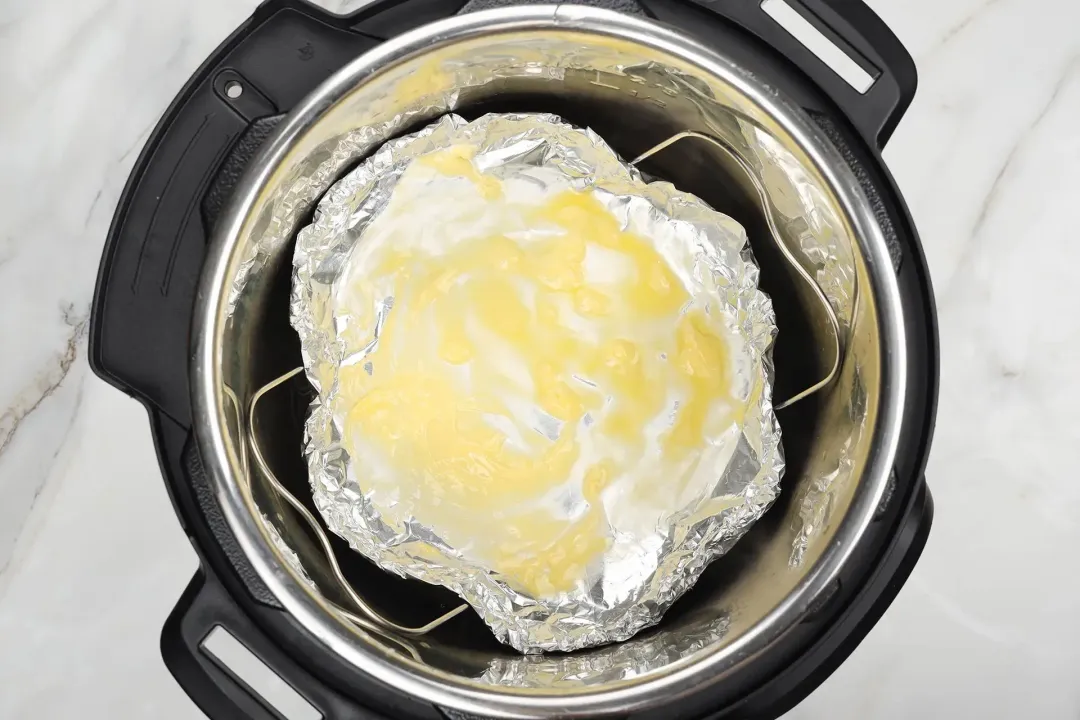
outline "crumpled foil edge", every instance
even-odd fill
[[[757,269],[741,226],[664,181],[645,184],[636,170],[626,164],[594,133],[573,128],[550,116],[487,116],[476,122],[527,122],[558,141],[549,150],[580,157],[585,153],[596,166],[582,172],[582,185],[610,191],[614,203],[645,204],[669,221],[684,222],[697,229],[722,228],[707,239],[737,237],[740,262],[730,299],[740,314],[740,327],[760,369],[739,447],[743,458],[760,464],[750,477],[719,476],[711,499],[723,498],[719,513],[690,522],[690,512],[674,513],[651,579],[616,608],[590,607],[588,595],[569,602],[564,597],[551,607],[517,592],[480,569],[461,566],[462,555],[422,528],[404,534],[384,523],[357,481],[335,419],[335,369],[349,351],[338,338],[328,304],[335,276],[365,225],[386,197],[365,204],[373,194],[386,193],[413,159],[438,147],[467,123],[457,116],[447,115],[416,133],[388,142],[325,193],[312,224],[300,232],[294,257],[294,282],[290,307],[292,321],[301,338],[306,374],[318,393],[306,425],[305,449],[315,504],[330,529],[386,571],[444,585],[468,600],[500,640],[523,652],[546,650],[567,651],[626,639],[658,621],[669,606],[694,584],[709,562],[726,553],[775,500],[783,467],[780,430],[771,405],[771,344],[776,329],[770,300],[757,287]],[[518,132],[489,133],[498,140],[481,150],[497,150],[522,139]],[[437,562],[410,554],[416,543],[436,552]],[[701,251],[715,261],[718,251],[704,243]],[[714,262],[713,271],[732,275],[732,269]]]

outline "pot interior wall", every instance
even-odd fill
[[[839,378],[828,390],[778,413],[788,465],[778,502],[727,555],[716,562],[658,626],[623,644],[572,654],[525,659],[497,643],[477,616],[469,612],[421,639],[391,641],[356,631],[358,645],[377,643],[403,654],[421,672],[446,673],[502,693],[525,687],[567,692],[622,681],[639,682],[705,655],[719,653],[759,623],[807,578],[856,495],[874,436],[881,351],[869,272],[837,197],[799,146],[739,90],[699,67],[635,43],[559,30],[456,43],[410,59],[364,82],[324,112],[323,118],[291,151],[259,201],[259,209],[232,252],[237,302],[222,338],[223,376],[244,407],[257,387],[301,364],[299,343],[287,320],[293,236],[311,217],[311,202],[292,212],[298,185],[320,176],[310,195],[317,196],[383,140],[417,129],[450,108],[467,117],[506,111],[553,111],[575,125],[591,127],[627,159],[688,128],[726,139],[759,173],[768,188],[786,244],[821,285],[841,320],[845,357]],[[644,172],[697,195],[743,224],[762,269],[761,286],[773,298],[780,332],[774,351],[777,401],[824,375],[828,333],[815,322],[797,278],[772,241],[757,193],[725,154],[700,141],[682,141],[642,165]],[[277,477],[314,510],[301,450],[304,418],[313,393],[301,376],[262,400],[255,432]],[[371,604],[401,624],[422,624],[459,603],[450,591],[385,574],[331,535],[346,576]],[[325,598],[348,607],[318,546],[300,519],[256,476],[251,479],[255,503],[275,524]],[[343,139],[356,135],[349,154],[342,154]],[[319,162],[332,171],[318,175]]]

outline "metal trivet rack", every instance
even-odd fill
[[[368,605],[343,574],[324,528],[311,512],[278,480],[266,461],[254,430],[258,403],[264,396],[304,371],[300,365],[259,388],[250,401],[245,424],[241,419],[240,404],[233,390],[226,385],[225,392],[235,406],[244,476],[250,487],[251,478],[248,463],[248,447],[259,470],[267,479],[272,489],[302,517],[317,538],[332,570],[335,580],[354,605],[357,613],[323,598],[343,618],[404,648],[415,660],[420,661],[415,649],[403,640],[427,634],[466,610],[470,606],[463,604],[424,625],[416,627],[403,626],[390,620]],[[729,156],[745,174],[757,192],[772,238],[789,264],[812,290],[831,333],[832,363],[825,377],[774,406],[775,411],[785,409],[829,386],[837,376],[841,362],[841,348],[839,324],[834,310],[817,283],[798,261],[781,239],[772,204],[763,185],[749,164],[736,150],[723,141],[708,135],[692,131],[684,131],[674,135],[641,154],[630,163],[635,166],[678,142],[688,139],[697,139],[709,143]]]

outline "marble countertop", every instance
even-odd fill
[[[918,223],[935,284],[941,335],[941,394],[935,441],[927,473],[938,508],[930,541],[915,571],[888,613],[842,667],[789,718],[1080,718],[1080,486],[1071,457],[1080,443],[1080,243],[1076,238],[1080,176],[1080,6],[1073,0],[870,0],[915,56],[921,78],[916,99],[884,153]],[[0,447],[0,718],[141,717],[178,720],[202,717],[165,670],[157,647],[162,623],[196,568],[196,558],[176,521],[158,470],[144,409],[93,376],[85,362],[89,306],[102,245],[120,191],[142,144],[167,104],[198,64],[253,9],[254,0],[6,0],[0,11]],[[1011,278],[1022,266],[1040,294],[1017,299]]]

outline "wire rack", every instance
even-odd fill
[[[469,605],[463,604],[423,625],[412,627],[395,623],[371,607],[343,574],[324,527],[305,505],[280,482],[266,460],[255,430],[259,402],[268,394],[303,372],[304,368],[300,365],[259,388],[252,397],[244,418],[239,400],[233,390],[226,385],[225,392],[235,407],[244,477],[250,488],[251,478],[249,456],[275,493],[301,517],[314,533],[329,564],[335,581],[354,607],[350,609],[326,600],[333,610],[349,622],[389,640],[405,650],[416,660],[421,661],[414,648],[404,640],[425,635],[465,611]],[[813,384],[774,405],[775,410],[785,409],[828,387],[837,376],[841,362],[840,330],[836,314],[819,286],[782,241],[772,203],[763,185],[751,167],[736,150],[723,141],[709,135],[685,130],[674,135],[638,156],[630,164],[635,166],[679,142],[692,139],[707,142],[727,155],[744,173],[756,191],[767,221],[771,238],[794,271],[810,289],[820,306],[819,310],[831,335],[831,361],[827,374]]]

